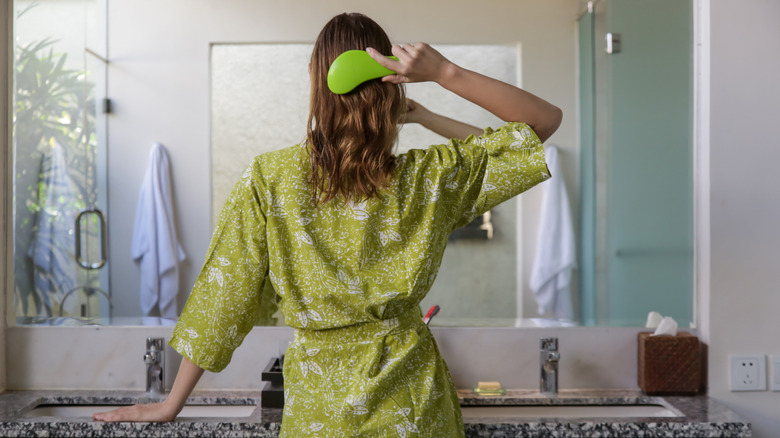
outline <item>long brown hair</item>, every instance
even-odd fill
[[[340,193],[347,200],[357,200],[375,195],[378,189],[387,183],[395,167],[395,158],[391,151],[397,135],[397,125],[403,109],[405,100],[403,87],[376,79],[362,84],[347,94],[336,95],[327,88],[327,71],[337,56],[348,50],[364,50],[371,46],[386,55],[390,54],[392,46],[386,34],[378,24],[364,15],[356,13],[345,13],[332,18],[324,27],[316,40],[311,59],[311,91],[307,135],[312,170],[310,182],[314,188],[313,199],[316,204],[327,202]]]

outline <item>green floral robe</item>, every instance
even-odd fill
[[[349,203],[339,198],[314,208],[306,178],[310,167],[305,144],[260,155],[248,167],[225,204],[204,265],[173,334],[170,345],[201,368],[216,372],[222,370],[257,320],[280,308],[288,325],[295,328],[295,339],[287,352],[284,369],[285,401],[282,437],[455,437],[464,435],[458,400],[450,374],[426,325],[422,324],[419,304],[435,280],[450,232],[512,197],[549,178],[543,148],[535,133],[524,123],[510,123],[495,131],[488,129],[484,135],[400,154],[391,182],[375,198]]]

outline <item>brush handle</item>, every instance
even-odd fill
[[[336,94],[344,94],[350,92],[359,85],[369,80],[380,78],[385,76],[397,73],[381,65],[377,62],[364,50],[350,50],[341,54],[334,60],[329,69],[327,76],[327,81],[329,89]],[[396,61],[399,59],[394,56],[387,57]]]

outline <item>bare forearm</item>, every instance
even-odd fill
[[[174,416],[180,412],[184,406],[186,401],[204,372],[204,370],[196,365],[185,357],[182,361],[171,391],[164,403],[170,409],[176,410]]]
[[[93,420],[113,422],[121,421],[142,422],[162,422],[173,421],[183,408],[187,399],[204,371],[184,357],[171,392],[165,401],[157,403],[141,404],[126,406],[107,412],[100,412],[93,415]]]
[[[382,65],[396,73],[386,76],[381,80],[396,83],[403,83],[433,81],[460,96],[484,108],[505,121],[527,123],[543,142],[552,135],[561,123],[562,113],[559,108],[540,98],[517,87],[460,67],[448,60],[437,51],[425,43],[418,42],[414,44],[395,45],[392,50],[398,61],[391,60],[370,47],[367,52]]]
[[[426,128],[446,138],[453,138],[464,139],[471,135],[477,136],[483,134],[483,130],[477,127],[437,114],[429,112],[424,117],[419,120],[419,123]]]
[[[557,130],[562,118],[562,113],[559,108],[532,94],[514,86],[460,67],[454,64],[449,64],[437,82],[443,87],[484,108],[505,121],[514,121],[527,123],[537,134],[541,141],[545,141]]]

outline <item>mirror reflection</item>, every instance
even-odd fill
[[[525,73],[545,62],[538,49],[542,42],[524,37],[492,43],[431,44],[462,66],[525,87],[570,87],[579,106],[565,114],[562,131],[576,132],[576,138],[556,135],[545,146],[557,146],[559,164],[574,242],[545,245],[556,233],[544,235],[544,224],[562,216],[544,211],[545,183],[489,212],[469,229],[452,236],[433,290],[423,302],[423,313],[436,304],[442,308],[431,325],[537,326],[542,325],[642,325],[650,309],[675,318],[683,327],[693,322],[692,137],[692,4],[688,1],[603,1],[578,16],[579,2],[569,1],[571,13],[559,20],[577,36],[551,49],[552,53],[570,55],[577,71],[549,72],[548,83],[527,80]],[[158,308],[144,315],[140,309],[138,286],[139,267],[115,242],[131,240],[132,228],[112,229],[112,214],[134,215],[137,199],[109,202],[109,186],[123,184],[124,169],[108,167],[106,83],[112,72],[107,50],[106,0],[86,0],[75,2],[15,1],[14,48],[14,308],[20,324],[171,323]],[[260,40],[214,43],[200,61],[208,64],[209,81],[201,92],[210,96],[210,197],[201,195],[197,211],[177,211],[179,224],[190,214],[217,216],[225,197],[253,155],[298,143],[304,138],[308,99],[308,60],[311,44],[268,43]],[[409,85],[407,95],[435,112],[482,127],[501,125],[495,117],[426,83]],[[557,312],[543,294],[550,288],[531,288],[532,275],[548,266],[562,275],[549,277],[563,284],[554,291],[560,301],[568,300],[571,309]],[[412,124],[401,129],[397,152],[447,141]],[[187,253],[177,305],[180,311],[206,250],[192,250],[183,242]],[[132,172],[143,175],[147,164],[145,153]],[[174,176],[174,196],[188,189]],[[107,239],[111,244],[107,263],[102,260]],[[63,26],[63,13],[79,18]],[[30,79],[43,74],[52,79],[38,83]]]

